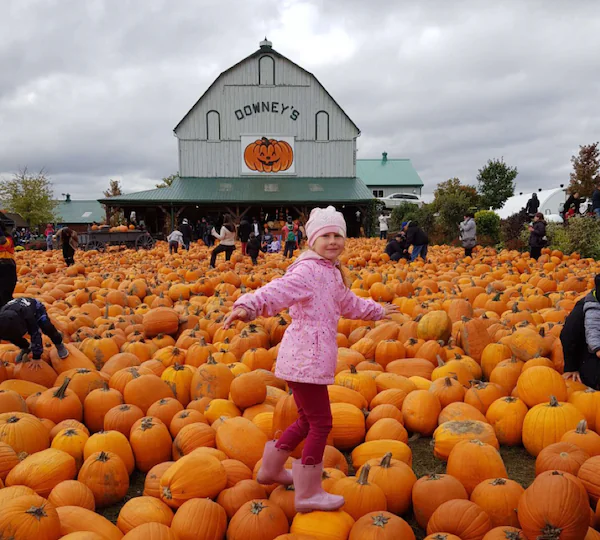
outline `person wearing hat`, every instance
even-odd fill
[[[360,298],[353,293],[344,279],[339,260],[345,246],[346,224],[342,214],[330,207],[313,209],[306,225],[309,249],[302,253],[281,278],[275,279],[252,294],[245,294],[238,299],[224,322],[224,329],[229,328],[235,320],[250,321],[258,317],[271,317],[289,307],[292,322],[285,333],[278,352],[275,375],[288,383],[299,411],[299,419],[286,429],[278,440],[268,442],[264,450],[262,464],[257,477],[258,482],[264,484],[278,483],[295,486],[295,507],[298,512],[338,510],[344,503],[343,497],[327,493],[322,489],[323,457],[328,435],[332,428],[332,417],[327,386],[334,383],[337,361],[337,325],[340,317],[362,320],[381,320],[398,311],[394,306]],[[293,462],[291,474],[284,466],[291,453],[306,438],[301,460]]]
[[[560,337],[564,355],[564,378],[582,382],[593,389],[600,389],[600,274],[595,276],[594,289],[582,299],[577,302],[565,321]]]
[[[400,259],[404,259],[408,260],[409,256],[406,243],[406,237],[404,232],[400,230],[387,244],[385,249],[385,253],[389,256],[391,261],[399,261]]]
[[[42,332],[48,336],[56,347],[60,358],[64,359],[70,354],[63,343],[62,337],[50,320],[43,304],[34,298],[21,297],[10,301],[0,309],[0,340],[9,341],[21,349],[20,353],[17,358],[18,362],[24,361],[26,356],[32,352],[33,361],[40,361],[43,351]],[[27,333],[30,337],[31,343],[24,337]]]
[[[416,221],[408,221],[403,228],[406,234],[407,247],[411,245],[413,246],[411,257],[411,261],[415,261],[417,257],[421,257],[425,261],[427,260],[428,246],[429,240],[427,235]]]
[[[184,218],[181,225],[179,229],[182,234],[183,238],[183,247],[189,251],[192,238],[193,231],[191,226],[190,226],[187,218]]]

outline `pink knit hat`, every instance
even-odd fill
[[[311,212],[309,219],[305,226],[308,239],[308,245],[312,247],[316,239],[321,236],[331,233],[336,233],[346,237],[346,223],[342,214],[336,210],[332,205],[325,208],[314,208]]]

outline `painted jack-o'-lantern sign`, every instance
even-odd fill
[[[259,172],[274,173],[285,171],[289,169],[293,162],[293,150],[290,144],[282,140],[269,139],[263,136],[262,138],[251,143],[245,148],[244,155],[244,160],[247,167],[251,170]]]

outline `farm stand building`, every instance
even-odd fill
[[[355,212],[364,209],[373,196],[363,180],[357,176],[356,141],[361,131],[314,76],[273,49],[270,42],[264,40],[258,50],[220,75],[174,128],[178,143],[180,177],[169,187],[134,193],[101,200],[104,205],[122,208],[128,217],[134,209],[138,220],[143,219],[150,230],[160,231],[168,228],[185,217],[194,222],[202,216],[211,216],[214,220],[224,213],[230,213],[238,221],[244,216],[270,221],[289,214],[294,216],[307,215],[311,208],[319,205],[334,204],[345,213],[348,223],[356,223]]]

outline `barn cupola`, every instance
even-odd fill
[[[260,42],[260,49],[267,50],[272,49],[272,42],[267,39],[265,35],[265,39],[264,40]]]
[[[386,163],[387,161],[387,154],[388,156],[387,152],[383,152],[382,155],[382,163]]]

